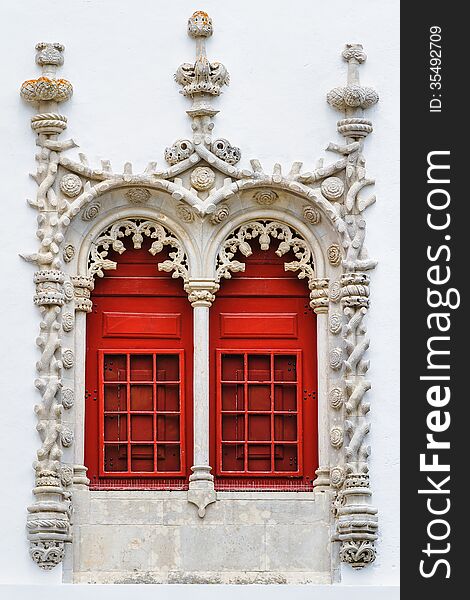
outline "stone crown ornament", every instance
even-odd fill
[[[71,417],[83,395],[77,382],[84,381],[83,353],[77,351],[77,338],[84,340],[83,320],[73,313],[91,313],[94,279],[117,267],[109,254],[111,250],[122,253],[130,242],[136,249],[149,242],[151,256],[167,251],[166,259],[156,263],[159,269],[181,279],[193,307],[203,312],[213,303],[221,282],[246,268],[243,260],[255,251],[274,249],[278,257],[285,257],[284,268],[305,281],[324,345],[322,356],[326,384],[319,392],[319,407],[324,411],[326,444],[322,446],[315,488],[336,496],[334,534],[340,560],[358,569],[374,561],[378,511],[371,505],[368,465],[369,402],[364,399],[372,384],[365,378],[369,369],[366,318],[370,300],[368,272],[377,264],[367,255],[365,210],[376,201],[375,196],[363,193],[374,181],[365,177],[364,140],[372,131],[372,122],[364,118],[364,111],[379,101],[376,91],[359,83],[359,67],[367,58],[360,44],[348,44],[342,54],[348,65],[347,85],[334,88],[327,96],[328,104],[345,113],[336,125],[345,142],[327,146],[336,159],[325,166],[322,158],[312,169],[303,169],[303,162],[294,162],[287,172],[277,162],[269,173],[256,158],[240,168],[241,150],[222,137],[213,137],[214,99],[230,81],[226,66],[208,60],[204,43],[214,32],[209,15],[198,10],[188,20],[188,35],[196,41],[196,62],[181,64],[174,78],[190,101],[191,136],[179,138],[163,152],[168,164],[160,169],[152,159],[143,173],[133,173],[132,164],[126,162],[121,172],[114,172],[109,160],[94,169],[82,153],[77,160],[64,155],[76,146],[73,140],[58,140],[67,125],[66,117],[58,113],[58,104],[72,97],[72,84],[55,76],[63,61],[64,46],[57,43],[38,43],[36,59],[43,75],[23,83],[20,97],[38,108],[30,123],[37,136],[37,197],[28,203],[38,212],[38,248],[22,257],[36,266],[34,302],[40,311],[39,353],[36,384],[40,398],[35,408],[40,443],[35,462],[35,500],[28,510],[28,535],[31,558],[43,569],[48,570],[63,561],[65,544],[71,542],[72,489],[87,485],[86,468],[73,458],[74,439]],[[188,501],[196,505],[202,519],[207,506],[217,500],[210,465],[199,463],[191,467]],[[201,241],[205,235],[219,240],[211,249]]]

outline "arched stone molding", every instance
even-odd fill
[[[94,280],[86,270],[91,245],[98,235],[120,219],[148,219],[162,226],[183,244],[188,259],[186,272],[181,273],[195,315],[195,373],[206,373],[197,382],[199,396],[194,398],[196,424],[201,435],[195,441],[195,460],[188,499],[197,505],[200,517],[208,504],[215,501],[204,428],[208,426],[208,311],[219,285],[216,267],[224,240],[246,222],[277,222],[302,236],[311,253],[305,273],[311,292],[311,303],[317,315],[320,354],[319,397],[321,406],[320,463],[315,491],[334,493],[335,541],[340,541],[340,560],[358,569],[374,561],[377,524],[376,510],[370,504],[367,442],[369,401],[364,400],[372,384],[366,377],[369,365],[366,355],[369,345],[365,321],[369,305],[369,273],[377,264],[368,257],[364,244],[366,231],[365,210],[375,202],[375,196],[363,196],[363,189],[375,183],[365,175],[364,140],[372,131],[372,123],[364,117],[364,111],[379,100],[373,89],[359,85],[359,66],[367,59],[360,44],[348,44],[342,55],[348,66],[347,86],[332,89],[327,98],[329,105],[342,113],[336,129],[346,142],[329,144],[327,150],[337,156],[336,162],[323,166],[323,158],[310,170],[302,170],[302,162],[295,162],[286,174],[279,163],[267,174],[258,160],[250,160],[250,168],[238,168],[241,150],[224,139],[212,137],[214,110],[212,99],[228,81],[227,69],[219,63],[211,63],[206,56],[205,39],[212,34],[212,22],[205,13],[197,12],[189,19],[188,34],[196,40],[196,61],[179,66],[175,79],[192,103],[187,112],[192,121],[192,140],[180,139],[164,151],[169,168],[158,169],[152,160],[143,174],[134,174],[128,162],[121,173],[114,173],[109,161],[102,161],[101,168],[91,168],[82,153],[77,161],[63,154],[76,147],[75,141],[56,139],[67,127],[67,118],[59,113],[59,103],[71,98],[73,87],[66,79],[56,79],[57,68],[63,64],[63,45],[38,43],[36,62],[44,70],[41,78],[23,83],[21,97],[39,108],[30,125],[37,136],[37,197],[28,203],[38,211],[38,250],[22,256],[36,266],[34,302],[41,310],[37,388],[41,399],[35,407],[41,444],[35,464],[35,503],[29,507],[28,530],[31,557],[44,570],[61,563],[65,543],[72,540],[71,520],[74,489],[86,484],[80,427],[83,408],[84,378],[77,366],[85,362],[85,321]]]

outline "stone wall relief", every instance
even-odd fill
[[[362,113],[379,100],[375,91],[359,83],[359,67],[367,58],[360,44],[348,45],[342,55],[348,66],[347,86],[333,89],[327,96],[328,103],[343,114],[336,127],[345,140],[343,144],[331,143],[326,150],[336,155],[335,161],[324,166],[322,158],[310,171],[295,161],[286,173],[278,162],[268,174],[257,159],[250,160],[250,168],[240,168],[241,150],[230,141],[213,135],[215,110],[211,101],[230,83],[227,68],[206,58],[205,41],[213,32],[211,17],[198,10],[188,21],[188,34],[197,42],[195,63],[183,63],[174,75],[183,95],[190,99],[191,139],[181,137],[164,150],[165,168],[151,160],[143,173],[134,174],[131,162],[117,173],[105,159],[97,169],[90,166],[84,153],[76,160],[64,154],[78,145],[72,140],[57,139],[67,126],[67,118],[59,112],[59,104],[71,98],[73,89],[69,81],[57,78],[57,68],[64,64],[62,44],[38,43],[36,61],[43,71],[40,78],[23,82],[21,97],[38,108],[30,123],[37,138],[37,196],[28,202],[38,213],[38,249],[22,257],[36,266],[34,302],[41,312],[37,387],[41,397],[35,409],[41,443],[34,466],[35,474],[34,502],[28,509],[28,534],[31,557],[44,570],[61,563],[65,544],[72,539],[71,521],[74,486],[87,484],[84,467],[64,460],[74,443],[69,416],[79,400],[72,384],[78,365],[72,342],[78,326],[78,313],[90,312],[94,276],[116,266],[107,257],[108,248],[123,252],[123,239],[129,239],[138,248],[144,236],[152,239],[151,253],[156,255],[167,245],[171,256],[158,267],[182,279],[192,305],[198,310],[199,327],[205,327],[207,312],[221,281],[245,266],[235,255],[248,256],[255,242],[263,249],[273,246],[280,257],[293,249],[295,259],[284,266],[305,279],[310,291],[311,306],[318,315],[325,383],[319,398],[326,414],[322,433],[326,442],[316,484],[318,489],[334,493],[335,541],[340,542],[340,560],[359,569],[374,561],[378,511],[372,507],[368,473],[369,402],[364,399],[371,385],[366,376],[369,364],[365,355],[369,346],[365,322],[369,304],[369,273],[375,266],[364,246],[366,230],[365,211],[376,200],[362,191],[375,182],[366,176],[363,148],[365,138],[372,132],[372,124]],[[218,249],[210,273],[191,263],[180,238],[165,225],[165,209],[198,244],[202,256],[205,242],[217,228],[223,228],[241,211],[240,198],[254,210],[290,213],[313,232],[320,227],[329,234],[322,237],[323,272],[315,268],[310,241],[282,218],[252,218],[232,229]],[[133,213],[106,226],[93,241],[86,270],[78,268],[79,247],[72,230],[84,232],[100,224],[107,205],[117,196]],[[201,517],[214,498],[208,457],[203,452],[193,467],[193,500]],[[207,405],[199,404],[204,417]]]

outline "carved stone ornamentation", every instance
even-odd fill
[[[332,266],[339,266],[341,262],[341,250],[339,245],[337,244],[333,244],[331,245],[330,245],[327,251],[327,256],[329,261]]]
[[[192,103],[187,112],[192,119],[192,139],[180,139],[165,150],[166,170],[157,170],[153,160],[143,173],[133,174],[130,162],[125,164],[123,173],[115,173],[107,160],[97,169],[90,167],[82,154],[78,163],[62,154],[77,145],[71,140],[56,139],[66,129],[67,118],[57,112],[57,103],[70,98],[73,86],[67,81],[56,77],[56,69],[63,64],[63,45],[38,43],[36,63],[43,69],[42,77],[24,82],[20,93],[26,101],[40,105],[30,124],[37,137],[37,196],[28,203],[38,211],[38,249],[22,257],[36,266],[34,302],[40,311],[36,386],[40,397],[35,408],[40,442],[35,463],[35,500],[28,508],[27,528],[31,557],[42,569],[51,569],[64,558],[64,544],[71,540],[72,485],[88,485],[84,466],[62,464],[63,454],[69,459],[75,425],[63,421],[63,414],[75,419],[74,396],[84,376],[80,346],[85,319],[73,312],[91,312],[94,278],[118,266],[110,257],[111,250],[121,255],[131,245],[138,250],[148,240],[152,257],[168,250],[158,269],[182,280],[202,332],[221,280],[245,269],[243,258],[250,256],[256,247],[266,251],[273,247],[278,257],[289,257],[283,266],[309,284],[311,309],[315,310],[322,349],[322,420],[325,430],[320,432],[326,456],[322,456],[315,486],[335,491],[335,540],[340,541],[339,559],[357,569],[375,560],[374,542],[377,537],[377,510],[372,506],[368,472],[369,392],[366,317],[370,299],[368,272],[377,264],[367,255],[365,211],[376,199],[362,191],[375,182],[366,178],[363,141],[373,128],[362,112],[379,100],[375,90],[360,85],[358,68],[367,59],[360,44],[348,45],[342,54],[348,65],[348,83],[329,92],[328,103],[344,113],[336,128],[346,139],[344,145],[330,144],[327,150],[339,155],[337,161],[302,172],[302,162],[295,162],[287,173],[275,162],[272,173],[265,173],[258,159],[250,162],[251,168],[238,168],[242,152],[222,137],[213,138],[214,99],[229,82],[227,68],[206,58],[205,42],[213,33],[212,20],[200,10],[188,20],[188,34],[196,40],[196,59],[179,67],[175,79]],[[201,462],[193,465],[187,500],[196,505],[200,518],[217,498],[209,465],[201,452]],[[153,192],[163,200],[153,219],[134,216],[148,211]],[[101,217],[102,202],[109,215],[116,208],[116,221],[103,221],[102,229],[85,224]],[[201,384],[197,403],[203,414],[209,403]],[[319,233],[315,247],[300,231]],[[202,373],[209,358],[199,351],[199,369]],[[176,212],[179,220],[174,233],[169,225]],[[196,445],[201,451],[205,443],[200,429]],[[225,223],[230,215],[235,220],[231,232]],[[329,282],[330,267],[335,267],[335,281]],[[81,259],[85,247],[89,255],[86,266]],[[122,206],[123,194],[134,207]],[[79,232],[89,245],[79,246]],[[256,204],[262,217],[251,216]],[[250,218],[243,220],[245,208],[250,211]],[[322,259],[315,265],[313,251]],[[288,209],[278,199],[286,197]],[[182,240],[188,240],[188,253]]]
[[[95,201],[89,203],[85,208],[82,213],[81,217],[83,221],[87,222],[95,219],[98,215],[101,209],[101,204],[99,201]]]
[[[331,332],[335,335],[339,333],[340,333],[342,326],[342,319],[341,315],[337,313],[334,313],[330,315],[329,320],[329,328]]]
[[[68,312],[62,315],[62,328],[64,332],[71,332],[74,326],[74,316],[72,313]]]
[[[223,243],[218,255],[216,274],[216,282],[223,278],[230,278],[232,272],[244,271],[245,265],[234,257],[238,252],[245,257],[252,255],[251,240],[257,239],[261,250],[268,250],[273,239],[277,241],[277,247],[276,254],[280,257],[292,250],[296,260],[284,264],[287,271],[297,272],[300,279],[306,278],[309,283],[315,278],[315,269],[311,250],[305,240],[289,227],[276,221],[251,221],[235,230]]]
[[[254,198],[257,203],[262,206],[270,206],[278,200],[279,196],[275,191],[271,190],[261,190],[255,193]]]
[[[187,204],[183,203],[179,204],[176,208],[176,212],[179,218],[183,221],[187,223],[189,223],[193,222],[195,217],[194,213]]]
[[[191,184],[196,190],[201,191],[207,191],[211,189],[214,185],[215,181],[215,175],[211,168],[205,167],[197,167],[192,171],[190,179],[191,179]]]
[[[217,225],[221,223],[222,221],[226,220],[230,213],[229,207],[226,205],[220,205],[214,212],[210,217],[210,221],[213,225]]]
[[[68,174],[63,176],[60,182],[60,188],[63,193],[68,197],[73,198],[79,195],[83,187],[82,180],[76,175],[72,174]]]
[[[331,389],[329,394],[330,404],[330,405],[333,409],[338,410],[343,406],[344,402],[344,397],[343,392],[341,388],[336,387],[332,389]]]
[[[66,263],[70,262],[74,258],[75,254],[75,249],[73,245],[69,244],[64,248],[63,253],[63,258]]]
[[[126,249],[123,239],[130,238],[134,248],[139,249],[142,245],[144,236],[154,240],[148,250],[153,257],[160,252],[167,246],[173,249],[169,254],[169,259],[158,264],[158,269],[167,272],[172,272],[172,277],[182,277],[185,282],[188,278],[188,271],[187,258],[180,241],[170,233],[159,223],[155,221],[136,219],[119,220],[110,227],[96,240],[91,249],[88,264],[88,277],[104,276],[104,270],[115,269],[117,263],[107,258],[110,247],[121,255]]]
[[[61,393],[62,405],[64,409],[68,410],[73,407],[74,403],[74,393],[72,389],[70,388],[63,388]]]
[[[151,196],[150,191],[144,188],[137,187],[135,188],[131,188],[126,192],[126,196],[129,201],[134,204],[142,204],[147,203]]]
[[[180,162],[189,158],[193,154],[194,150],[194,145],[191,141],[186,139],[182,139],[175,142],[173,146],[166,148],[164,153],[165,159],[170,165],[175,165]]]
[[[345,473],[343,468],[338,466],[331,468],[330,475],[331,486],[338,489],[341,488],[345,480]]]
[[[331,177],[324,180],[321,185],[321,189],[322,193],[328,200],[333,201],[339,201],[343,197],[345,188],[342,180],[337,177]]]
[[[333,427],[330,431],[330,441],[331,445],[336,449],[340,449],[343,444],[344,437],[343,432],[343,431],[340,427]]]
[[[343,362],[343,351],[341,348],[337,347],[338,348],[333,348],[330,352],[329,356],[330,366],[333,370],[340,370],[342,366]]]
[[[241,157],[241,152],[239,148],[230,144],[226,139],[221,138],[214,141],[211,146],[211,151],[219,158],[225,162],[231,165],[235,165],[240,161]]]
[[[304,207],[303,212],[303,217],[306,222],[315,225],[319,224],[321,221],[321,212],[316,209],[312,206],[308,205]]]

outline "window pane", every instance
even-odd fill
[[[153,385],[131,385],[130,392],[130,407],[131,411],[153,411]]]
[[[179,416],[171,415],[157,415],[157,441],[180,441],[180,420]]]
[[[166,385],[157,384],[157,411],[179,412],[180,408],[179,391],[179,384],[164,384]]]
[[[153,355],[133,354],[130,358],[131,381],[153,381]]]
[[[223,415],[222,420],[222,439],[225,441],[237,441],[244,440],[245,436],[244,423],[244,415]]]
[[[271,441],[271,415],[249,415],[248,420],[248,440],[255,441]]]
[[[248,471],[271,471],[271,445],[254,445],[250,444],[248,447]]]
[[[222,444],[222,469],[225,471],[244,471],[244,445],[234,445]]]
[[[233,411],[244,410],[244,389],[243,385],[229,384],[222,384],[222,410],[227,410]]]
[[[179,372],[179,355],[167,354],[169,355],[158,355],[156,360],[157,368],[157,381],[178,381],[180,377]]]
[[[105,412],[114,411],[127,411],[127,387],[125,383],[124,385],[118,384],[105,384],[104,389],[104,408]]]
[[[274,357],[274,379],[277,381],[296,381],[296,355],[278,355]]]
[[[153,415],[131,415],[131,441],[153,441],[154,437],[153,432]]]
[[[122,355],[106,354],[104,357],[104,379],[107,381],[126,381],[127,366],[126,365],[126,355]]]
[[[274,392],[274,407],[275,411],[293,411],[297,410],[297,386],[293,385],[275,385]]]
[[[239,354],[224,354],[221,359],[222,361],[222,381],[244,381],[244,360],[243,355]]]
[[[104,417],[104,437],[105,441],[127,441],[127,415],[109,415]]]
[[[177,472],[181,470],[180,459],[180,446],[177,444],[168,445],[170,444],[159,444],[157,448],[157,467],[159,472]]]
[[[253,411],[271,411],[271,389],[270,385],[249,385],[248,390],[248,410]]]
[[[271,355],[261,355],[253,354],[248,357],[248,381],[269,381],[271,378]]]
[[[127,471],[127,445],[105,445],[104,450],[104,470],[108,472]]]
[[[154,445],[131,445],[131,470],[141,472],[150,472],[154,471]]]
[[[283,472],[296,471],[298,470],[297,447],[296,445],[275,445],[275,470]]]
[[[274,420],[275,431],[275,435],[274,439],[277,441],[297,441],[297,414],[288,414],[286,415],[275,415]]]

